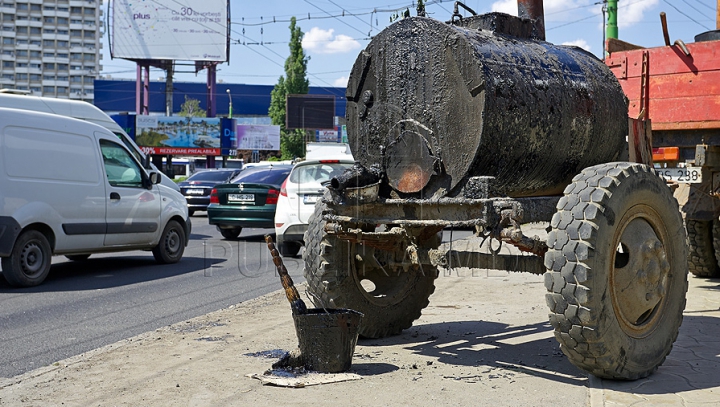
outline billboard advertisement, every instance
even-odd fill
[[[236,122],[232,119],[167,116],[154,116],[136,115],[136,144],[147,154],[172,155],[236,155],[237,139],[235,130]]]
[[[241,124],[237,126],[238,150],[280,150],[280,126],[274,125],[251,125]]]
[[[346,124],[341,126],[337,126],[335,130],[316,130],[315,135],[315,142],[329,142],[348,143]]]
[[[228,0],[158,0],[148,1],[126,0],[114,0],[112,12],[112,35],[111,54],[113,58],[200,61],[218,61],[223,62],[228,60],[228,41],[229,31]]]
[[[295,95],[291,94],[286,96],[286,129],[323,129],[330,130],[334,129],[335,97],[331,95],[317,95],[305,94]]]
[[[339,132],[335,130],[316,130],[316,142],[340,142]]]

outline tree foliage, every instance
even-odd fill
[[[271,93],[271,101],[268,113],[273,125],[281,125],[281,159],[285,160],[304,156],[305,144],[303,130],[289,130],[285,128],[286,114],[286,95],[291,94],[307,94],[309,89],[309,81],[307,77],[307,64],[310,58],[305,55],[301,42],[304,33],[296,24],[296,18],[292,16],[290,27],[291,36],[289,45],[290,53],[284,64],[285,76],[281,76]]]
[[[181,106],[181,110],[178,114],[179,116],[188,117],[206,117],[206,111],[200,108],[200,102],[198,99],[190,98],[185,94],[185,102]]]

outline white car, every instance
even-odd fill
[[[308,219],[313,214],[317,200],[323,195],[326,188],[322,183],[342,174],[346,169],[354,166],[354,160],[350,154],[337,157],[329,157],[321,159],[310,159],[296,164],[286,180],[282,185],[275,215],[275,225],[277,248],[281,255],[288,257],[296,256],[303,244],[303,237],[308,225]]]

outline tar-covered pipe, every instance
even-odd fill
[[[544,15],[543,0],[518,0],[518,17],[535,20],[537,25],[539,39],[545,40]]]

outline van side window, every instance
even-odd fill
[[[126,138],[121,134],[117,132],[113,132],[127,148],[134,155],[137,160],[138,161],[142,163],[144,158]]]
[[[100,140],[100,145],[103,157],[104,165],[108,180],[111,186],[120,187],[143,187],[142,177],[142,173],[140,168],[127,151],[119,145],[105,140]]]

